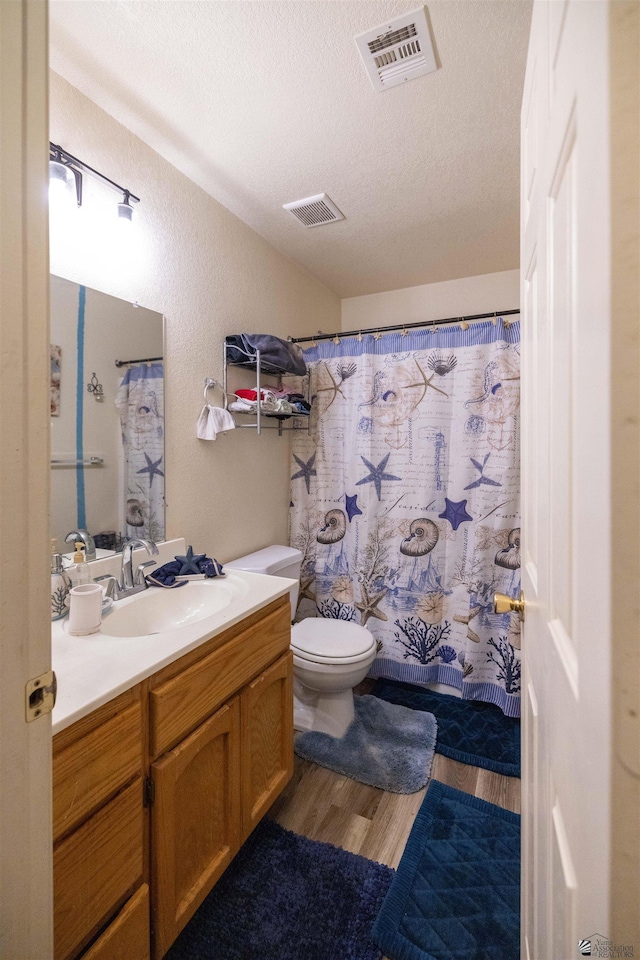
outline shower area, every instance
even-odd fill
[[[301,343],[311,377],[313,405],[309,432],[297,429],[292,436],[290,542],[304,553],[298,617],[321,616],[365,625],[377,641],[377,654],[369,676],[431,686],[466,699],[494,703],[509,717],[520,716],[520,620],[516,613],[494,613],[494,592],[520,596],[519,439],[520,366],[520,323],[507,313],[476,322],[461,322],[338,335]]]

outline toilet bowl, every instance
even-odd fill
[[[309,618],[293,625],[291,644],[294,667],[294,727],[299,730],[313,730],[328,733],[336,737],[342,737],[354,717],[353,688],[365,678],[376,654],[376,641],[367,629],[353,623],[323,618]]]
[[[365,678],[376,655],[376,640],[367,629],[354,623],[331,619],[311,617],[293,625],[291,637],[294,677],[294,726],[296,730],[324,732],[336,737],[342,737],[354,717],[353,688]],[[225,568],[236,569],[299,580],[302,555],[297,549],[281,546],[272,546],[225,564]],[[291,590],[292,618],[295,613],[298,595],[298,583]]]

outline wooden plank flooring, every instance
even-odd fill
[[[355,781],[296,756],[293,778],[267,814],[285,828],[314,840],[327,842],[397,869],[415,818],[424,798],[427,787],[412,795],[393,794]],[[431,778],[514,812],[520,813],[520,780],[493,773],[484,769],[459,763],[436,753],[432,762]],[[365,681],[357,692],[367,693],[369,681]]]
[[[296,757],[294,776],[268,814],[285,828],[315,840],[329,842],[355,853],[396,868],[403,852],[414,820],[424,798],[426,787],[414,794],[406,795],[389,793],[363,784]],[[432,766],[432,778],[512,811],[520,813],[520,780],[499,775],[483,769],[466,765],[435,754]]]

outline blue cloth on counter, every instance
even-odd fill
[[[187,584],[188,580],[178,580],[184,565],[182,560],[175,559],[160,567],[147,577],[147,581],[152,585],[164,587],[179,587]],[[203,555],[197,562],[200,574],[207,578],[212,578],[218,576],[225,576],[222,565],[217,560],[209,558]]]

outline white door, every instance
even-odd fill
[[[47,5],[39,0],[0,0],[0,552],[0,889],[0,960],[49,960],[52,956],[51,717],[44,712],[28,723],[25,708],[25,683],[49,671],[51,663],[48,539],[49,431],[48,248],[46,198],[47,181],[48,101]]]
[[[578,944],[596,934],[609,937],[611,736],[610,617],[610,257],[609,90],[608,4],[581,0],[535,0],[522,111],[521,261],[523,321],[523,589],[526,601],[523,653],[523,883],[522,956],[535,960],[567,960],[581,955]]]

